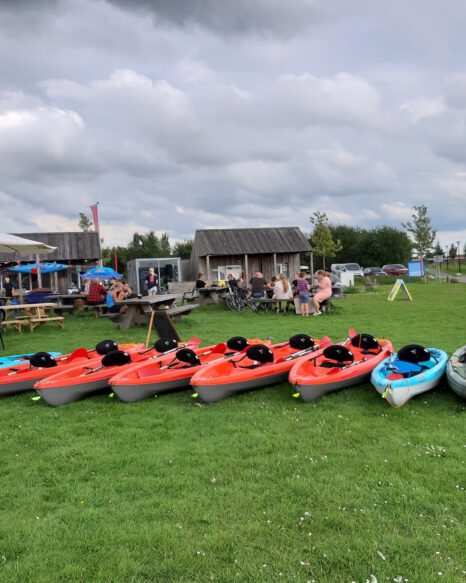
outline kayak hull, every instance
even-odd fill
[[[456,394],[463,398],[466,398],[466,363],[459,360],[464,354],[466,350],[466,345],[465,345],[454,352],[448,361],[446,370],[447,380],[450,387]]]
[[[326,383],[324,384],[309,385],[303,384],[293,383],[293,388],[296,393],[299,393],[300,400],[304,402],[312,402],[325,395],[334,392],[357,385],[369,380],[371,373],[370,371],[365,373],[353,376],[353,377]]]
[[[426,349],[435,357],[436,361],[433,366],[411,377],[394,380],[387,378],[391,372],[390,366],[396,358],[391,357],[385,360],[376,367],[372,373],[371,378],[371,382],[377,391],[392,406],[396,408],[402,406],[410,399],[415,396],[431,390],[440,384],[445,373],[448,357],[444,351],[433,348]]]
[[[45,378],[45,374],[43,377],[29,378],[25,379],[13,380],[7,384],[0,384],[0,396],[7,396],[22,393],[33,389],[34,385],[36,382]]]
[[[120,385],[117,380],[114,384],[112,380],[112,390],[121,401],[128,403],[135,403],[155,396],[180,390],[184,390],[188,388],[190,384],[190,378],[182,378],[178,379],[169,380],[148,384],[132,384]]]
[[[70,385],[65,387],[41,389],[36,389],[36,391],[48,405],[56,407],[74,402],[106,389],[108,389],[108,380],[104,379],[82,384]]]
[[[261,389],[271,385],[278,384],[285,381],[288,375],[288,371],[282,372],[248,380],[228,383],[223,383],[207,385],[196,384],[196,382],[193,378],[192,384],[200,401],[211,404],[244,392]]]

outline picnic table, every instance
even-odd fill
[[[74,302],[79,299],[85,301],[87,297],[87,294],[81,293],[74,294],[54,294],[50,297],[57,298],[57,305],[64,306],[70,305],[74,305]]]
[[[206,287],[198,289],[199,295],[199,304],[216,304],[220,303],[225,295],[229,293],[228,287],[222,286],[206,286]]]
[[[2,308],[7,313],[7,318],[1,325],[6,328],[10,326],[14,327],[18,332],[22,332],[22,325],[28,325],[31,333],[38,325],[50,322],[56,322],[60,328],[64,328],[64,318],[60,316],[49,316],[46,310],[52,310],[56,307],[55,303],[50,302],[48,303],[24,304],[10,304]],[[9,319],[10,312],[12,316]]]
[[[113,313],[109,314],[113,322],[118,325],[121,330],[124,330],[134,326],[144,325],[149,323],[152,313],[159,310],[165,310],[169,313],[176,314],[187,313],[197,306],[188,306],[176,307],[177,296],[172,294],[162,294],[160,295],[145,296],[141,298],[128,299],[115,303],[115,306],[121,307],[126,306],[127,310],[123,313]]]

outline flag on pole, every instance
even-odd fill
[[[94,225],[94,228],[95,232],[99,233],[99,227],[98,208],[98,203],[99,205],[98,201],[96,204],[90,206],[92,213]]]

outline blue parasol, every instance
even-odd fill
[[[68,266],[63,264],[51,263],[40,263],[40,273],[51,273],[64,270],[68,268]],[[22,265],[13,268],[9,268],[9,271],[19,273],[32,274],[37,274],[38,271],[36,262],[30,264]]]
[[[107,267],[94,267],[89,270],[85,273],[81,275],[81,279],[97,277],[104,279],[108,279],[113,278],[119,279],[123,278],[123,275],[117,273],[114,269]]]

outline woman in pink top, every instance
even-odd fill
[[[332,293],[332,288],[331,279],[324,270],[318,270],[315,275],[316,284],[318,288],[317,293],[313,296],[312,300],[315,310],[313,315],[318,316],[321,314],[320,309],[320,303],[331,297]]]

